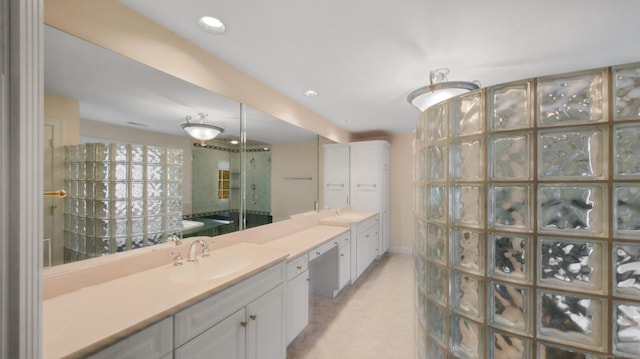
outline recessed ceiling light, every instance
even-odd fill
[[[308,90],[304,92],[304,95],[308,97],[317,97],[319,95],[318,92],[317,92],[313,90]]]
[[[215,34],[221,34],[225,32],[226,28],[224,24],[218,18],[208,16],[204,16],[199,19],[199,24],[202,29],[210,33]]]

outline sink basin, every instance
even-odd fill
[[[324,218],[319,221],[320,224],[338,226],[342,226],[349,227],[350,224],[355,223],[362,221],[363,217],[362,215],[356,215],[344,214],[340,216],[333,216]]]
[[[211,254],[211,256],[206,258],[200,258],[195,263],[185,261],[182,266],[175,267],[173,266],[168,269],[172,271],[170,275],[170,280],[180,283],[187,283],[211,280],[232,274],[245,268],[252,264],[253,259],[245,256],[231,255],[225,255]]]
[[[203,222],[187,220],[183,220],[182,223],[183,227],[183,231],[186,231],[197,228],[201,227],[205,224]]]

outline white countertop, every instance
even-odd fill
[[[218,292],[288,257],[285,250],[247,243],[239,243],[213,252],[208,260],[215,260],[215,255],[241,255],[251,258],[252,264],[234,273],[211,280],[183,283],[171,280],[170,276],[172,272],[181,269],[170,264],[100,284],[48,299],[43,302],[43,358],[55,358],[78,357],[124,337],[217,292]],[[186,262],[183,266],[194,265]]]
[[[374,216],[376,212],[345,211],[341,217],[325,217],[320,223],[266,242],[262,244],[248,243],[241,241],[212,251],[211,257],[200,261],[215,260],[215,256],[240,256],[250,258],[250,264],[230,274],[209,280],[186,282],[170,278],[181,267],[173,267],[165,254],[174,247],[169,246],[161,251],[151,251],[143,258],[133,260],[134,269],[148,257],[158,257],[148,263],[160,261],[167,264],[143,270],[137,273],[91,285],[59,295],[48,297],[43,302],[43,358],[48,359],[81,357],[129,335],[215,293],[225,289],[280,261],[297,257],[349,230],[349,225]],[[113,269],[124,268],[122,264],[115,263]],[[81,278],[83,271],[68,279]],[[216,242],[225,242],[222,235]],[[185,261],[183,267],[188,266],[193,264]],[[100,271],[110,270],[107,266]]]

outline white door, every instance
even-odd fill
[[[64,188],[64,163],[62,133],[62,122],[50,119],[45,119],[44,130],[43,132],[44,142],[43,146],[44,150],[43,167],[44,177],[44,191],[56,191]],[[46,267],[63,263],[63,250],[64,198],[44,196],[43,206],[43,227],[44,229],[43,266]]]
[[[283,283],[246,306],[246,319],[247,323],[246,332],[246,359],[285,359],[286,355],[286,346],[285,309],[285,284]]]
[[[339,247],[339,290],[345,287],[348,283],[350,279],[350,273],[351,251],[350,244],[346,244]]]
[[[351,197],[351,207],[355,210],[379,212],[381,206],[379,194],[382,186],[381,179],[381,147],[375,144],[363,143],[352,143],[350,151]]]
[[[287,324],[286,328],[287,332],[287,344],[291,343],[308,324],[309,312],[309,274],[307,270],[294,278],[287,282]]]
[[[322,146],[323,154],[323,202],[322,206],[325,208],[338,208],[349,204],[349,145],[345,144],[332,144]]]
[[[246,354],[245,343],[245,326],[247,325],[245,317],[245,308],[241,309],[206,331],[177,349],[174,354],[175,359],[244,359]]]

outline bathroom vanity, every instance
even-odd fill
[[[206,353],[216,353],[220,358],[285,359],[287,345],[307,326],[308,318],[309,292],[333,298],[366,269],[365,262],[358,265],[359,252],[376,253],[370,249],[359,249],[358,244],[367,244],[366,227],[376,228],[377,213],[344,211],[343,216],[335,216],[331,210],[317,214],[237,233],[216,237],[211,256],[177,266],[172,265],[169,254],[177,249],[184,253],[191,239],[185,239],[182,245],[165,244],[137,258],[120,260],[111,259],[98,270],[89,268],[45,276],[45,299],[43,303],[44,358],[204,358]],[[149,268],[107,279],[111,272],[122,272],[128,266],[142,268],[144,261]],[[87,282],[82,288],[68,284],[74,281]],[[59,287],[71,287],[64,294]],[[94,277],[102,272],[103,281]],[[162,261],[162,265],[153,265],[154,261]],[[86,274],[93,270],[91,278]]]

